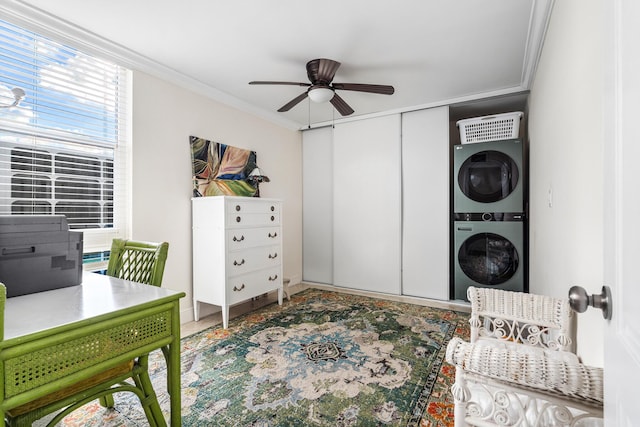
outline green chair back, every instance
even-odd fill
[[[161,286],[164,269],[168,253],[169,244],[167,242],[157,243],[120,239],[113,239],[107,271],[107,275],[140,283],[156,286]]]

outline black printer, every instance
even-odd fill
[[[7,298],[81,284],[82,276],[83,232],[69,230],[65,215],[0,215],[0,280],[7,288]]]

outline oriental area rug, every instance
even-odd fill
[[[444,361],[446,345],[453,335],[468,339],[468,313],[459,312],[308,288],[280,306],[273,304],[232,320],[228,330],[215,327],[182,339],[182,422],[183,426],[449,426],[453,426],[453,403],[449,390],[454,378],[454,368]],[[94,402],[69,415],[63,422],[63,426],[132,427],[148,425],[137,399],[128,393],[115,394],[115,409],[109,410]],[[163,355],[158,351],[150,356],[151,377],[161,405],[168,419],[169,398],[166,392],[166,373]]]

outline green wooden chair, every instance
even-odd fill
[[[164,242],[158,243],[132,240],[118,239],[113,239],[109,259],[106,275],[145,284],[160,287],[162,283],[163,274],[168,253],[169,242]],[[99,400],[104,407],[112,408],[114,405],[113,395],[106,395]],[[168,347],[162,347],[162,351],[167,364],[169,360],[169,351]],[[170,383],[171,379],[167,376],[167,382],[168,390],[171,390]]]
[[[164,269],[168,253],[169,244],[167,242],[157,243],[120,239],[113,239],[107,270],[107,275],[140,283],[156,286],[161,286]]]
[[[44,365],[51,366],[51,371],[64,364],[67,354],[63,351],[51,351],[47,353],[46,360],[35,358],[27,358],[33,365],[33,369],[24,366],[25,360],[21,355],[28,350],[30,343],[14,340],[10,343],[4,341],[4,327],[6,292],[5,286],[0,283],[0,381],[2,381],[0,395],[0,406],[6,425],[13,427],[18,426],[31,426],[33,422],[53,413],[58,413],[48,422],[47,426],[53,426],[59,423],[63,418],[90,401],[103,398],[117,392],[132,392],[139,398],[150,426],[166,426],[166,422],[151,383],[148,372],[148,355],[142,356],[135,360],[128,361],[108,370],[97,368],[92,377],[63,387],[54,392],[43,395],[39,390],[40,379],[38,375],[21,376],[22,380],[18,382],[9,380],[22,372],[35,370]],[[50,348],[65,348],[67,337],[64,333],[49,339]],[[79,338],[75,337],[75,341],[86,340],[86,346],[95,345],[96,337],[90,334]],[[133,379],[133,384],[125,381]],[[22,360],[17,365],[15,360]]]

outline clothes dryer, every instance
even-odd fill
[[[517,139],[458,145],[454,146],[453,192],[454,212],[459,213],[524,213],[524,194],[523,145],[521,140]]]
[[[454,221],[454,299],[466,300],[466,291],[469,286],[494,288],[498,289],[521,292],[525,291],[524,256],[524,226],[521,215],[496,214],[488,221]]]

